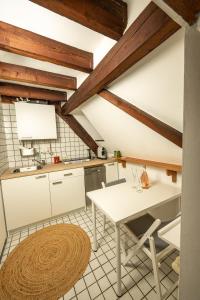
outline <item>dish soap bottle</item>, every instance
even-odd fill
[[[142,187],[144,189],[148,189],[150,186],[149,178],[146,170],[146,166],[144,166],[144,169],[140,178]]]

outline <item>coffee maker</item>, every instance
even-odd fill
[[[102,159],[107,159],[107,152],[105,147],[99,146],[98,145],[97,152],[97,158]]]

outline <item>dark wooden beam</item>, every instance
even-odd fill
[[[178,30],[181,27],[176,23],[163,11],[155,4],[151,2],[134,22],[119,41],[114,46],[102,60],[95,69],[86,79],[74,94],[70,98],[61,111],[65,114],[69,113],[80,105],[107,85],[140,60]]]
[[[7,51],[25,56],[31,57],[36,59],[41,60],[71,68],[85,72],[91,72],[93,68],[93,54],[68,45],[62,43],[54,40],[20,28],[6,23],[4,22],[0,22],[0,49]]]
[[[62,115],[61,110],[61,108],[58,104],[56,107],[56,112],[69,126],[90,149],[96,154],[97,154],[97,150],[98,146],[94,140],[81,125],[75,118],[73,115]]]
[[[55,101],[65,101],[67,100],[67,96],[65,92],[62,92],[54,90],[45,89],[27,86],[4,82],[0,82],[0,95],[12,97],[20,97],[25,98],[42,100]]]
[[[42,0],[31,0],[31,1],[44,7],[52,11],[70,19],[83,25],[93,30],[103,34],[113,39],[117,40],[122,36],[127,24],[127,4],[120,0],[78,0],[74,1],[70,0],[50,0],[46,1]]]
[[[15,102],[16,100],[16,98],[6,96],[0,95],[0,103],[4,103],[11,104]]]
[[[196,22],[197,18],[198,18],[198,14],[200,11],[200,1],[198,0],[164,0],[174,11],[183,17],[183,19],[191,25]]]
[[[23,66],[16,65],[3,62],[0,62],[0,79],[16,81],[23,82],[40,85],[45,86],[60,88],[64,89],[75,90],[77,89],[77,82],[75,77],[67,76],[50,72],[40,70],[27,67]]]
[[[147,126],[161,135],[175,144],[180,147],[182,147],[182,133],[170,126],[161,121],[147,113],[130,103],[112,93],[107,90],[103,90],[98,94],[102,97],[117,107]]]

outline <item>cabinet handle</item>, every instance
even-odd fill
[[[62,184],[62,181],[56,181],[58,182],[53,182],[53,185]]]
[[[46,177],[46,175],[42,175],[35,177],[35,179],[47,178]]]
[[[66,173],[68,174],[64,174],[64,176],[70,176],[74,174],[72,173]]]
[[[110,164],[107,165],[109,166],[114,166],[114,163],[110,163]]]

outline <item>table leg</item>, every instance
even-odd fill
[[[120,230],[119,225],[115,224],[115,228],[116,244],[116,265],[117,281],[117,295],[120,296],[121,296],[121,266],[121,262],[120,245]]]
[[[92,202],[92,208],[93,224],[93,250],[96,251],[97,251],[97,242],[96,227],[96,207],[93,201]]]

